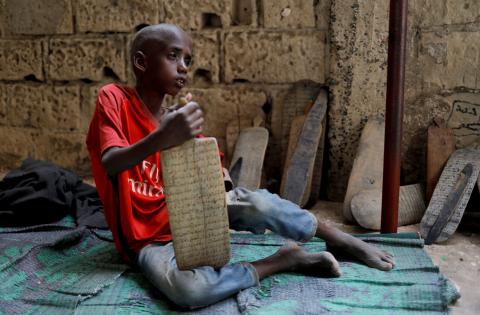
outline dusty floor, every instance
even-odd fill
[[[456,233],[446,242],[439,245],[429,245],[424,247],[431,257],[434,263],[439,266],[441,272],[451,280],[459,287],[462,296],[451,308],[452,314],[465,315],[476,315],[480,314],[480,229],[475,230],[471,228],[467,228],[463,227],[458,229]],[[310,209],[318,218],[348,233],[364,233],[371,232],[360,227],[346,224],[343,219],[342,212],[342,203],[320,201]],[[398,232],[407,232],[418,231],[418,224],[398,228]]]

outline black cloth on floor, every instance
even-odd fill
[[[70,214],[75,218],[77,225],[82,226],[101,228],[107,228],[103,212],[103,207],[97,193],[96,188],[83,182],[74,172],[60,167],[50,162],[26,159],[19,168],[8,173],[0,183],[0,226],[23,226],[43,224],[55,222]]]

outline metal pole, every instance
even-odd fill
[[[396,233],[398,224],[398,215],[401,161],[402,131],[404,92],[405,56],[407,21],[407,12],[408,0],[390,0],[388,56],[387,83],[385,130],[385,140],[384,161],[382,203],[381,233]]]

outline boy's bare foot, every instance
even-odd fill
[[[342,241],[340,241],[335,245],[327,243],[327,249],[334,251],[340,251],[345,252],[353,256],[363,262],[370,267],[382,270],[387,271],[391,270],[394,266],[393,255],[378,248],[348,234],[345,234]]]
[[[321,276],[323,275],[328,276],[339,277],[341,274],[339,263],[332,254],[326,251],[317,253],[308,253],[300,246],[293,242],[289,241],[278,251],[288,259],[292,259],[294,261],[294,265],[291,270],[303,273],[307,273]]]
[[[291,267],[290,270],[302,273],[306,273],[318,275],[338,277],[341,275],[340,267],[334,256],[330,252],[309,253],[303,248],[292,241],[289,241],[279,249],[277,253],[290,263]]]
[[[327,244],[327,249],[335,254],[338,252],[343,252],[353,256],[363,262],[370,267],[386,271],[391,270],[394,266],[393,255],[352,236],[326,224],[319,220],[317,220],[317,227],[316,236],[325,240]]]
[[[273,274],[284,271],[296,271],[302,273],[306,273],[318,276],[322,276],[339,277],[341,273],[339,265],[337,261],[332,254],[327,252],[313,253],[314,254],[306,252],[302,247],[291,241],[289,241],[274,254],[261,260],[256,261],[251,263],[255,268],[260,279]]]

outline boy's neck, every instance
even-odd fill
[[[155,91],[150,90],[141,85],[137,84],[135,88],[140,99],[144,104],[150,111],[153,116],[159,120],[164,112],[164,108],[162,107],[164,95],[159,93]]]

